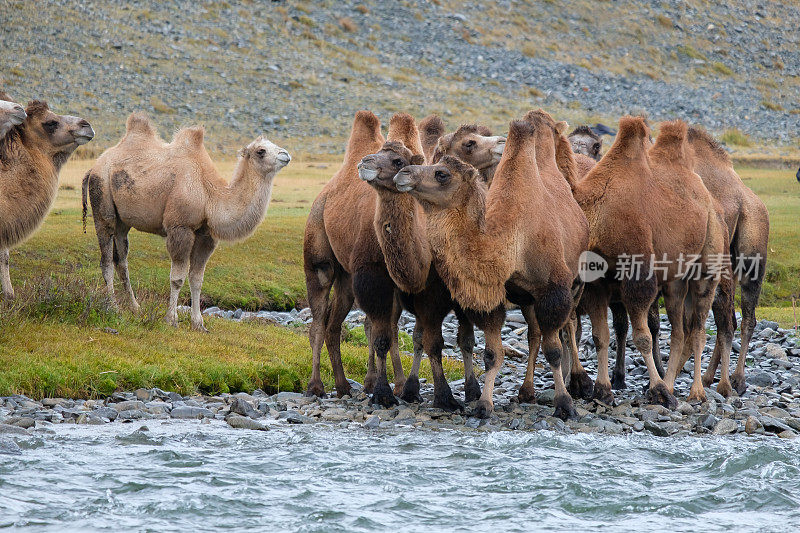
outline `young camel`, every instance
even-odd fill
[[[344,374],[340,349],[342,323],[355,301],[367,316],[370,360],[364,388],[373,393],[372,401],[388,407],[397,403],[386,377],[386,355],[390,353],[394,370],[396,394],[401,394],[406,381],[399,354],[397,322],[402,311],[397,289],[388,272],[373,226],[377,197],[374,190],[358,177],[357,165],[364,156],[379,151],[384,142],[378,118],[370,111],[358,111],[355,117],[342,166],[326,185],[314,201],[306,224],[303,249],[306,286],[313,319],[309,332],[313,358],[312,375],[306,391],[307,395],[321,396],[325,394],[320,371],[320,359],[323,342],[327,347],[333,370],[336,390],[339,398],[350,394],[351,387]],[[333,288],[333,302],[329,300]]]
[[[401,397],[406,401],[415,400],[419,397],[418,373],[423,350],[428,353],[434,377],[434,406],[448,410],[454,410],[463,408],[454,398],[444,375],[441,361],[443,344],[442,323],[447,314],[454,308],[459,321],[458,342],[465,366],[465,395],[467,403],[480,398],[480,387],[474,374],[472,356],[474,337],[472,324],[453,300],[431,262],[431,253],[426,230],[425,215],[418,203],[407,194],[401,194],[396,188],[393,179],[398,170],[408,165],[424,163],[423,156],[405,147],[416,145],[417,131],[410,114],[395,114],[390,123],[388,139],[379,152],[364,157],[359,164],[359,176],[375,188],[378,198],[378,205],[374,219],[375,231],[386,260],[387,269],[400,290],[404,307],[417,316],[414,334],[415,353],[413,363]]]
[[[0,139],[4,138],[7,133],[15,126],[22,124],[27,117],[24,108],[20,105],[12,101],[11,97],[0,89]]]
[[[31,101],[24,112],[26,119],[19,121],[21,114],[13,107],[13,125],[0,140],[0,280],[4,297],[11,300],[14,296],[9,269],[9,250],[24,241],[36,231],[51,208],[57,192],[59,172],[64,164],[77,147],[90,141],[94,136],[94,131],[86,120],[72,116],[55,114],[49,108],[48,104],[42,101]]]
[[[648,395],[650,401],[674,408],[678,404],[672,394],[677,367],[685,341],[695,355],[695,377],[689,400],[701,400],[705,395],[700,379],[699,365],[705,338],[704,322],[712,303],[718,279],[712,276],[714,255],[723,251],[727,231],[719,219],[712,199],[699,177],[693,173],[686,145],[686,126],[683,122],[663,123],[660,137],[650,151],[649,129],[642,117],[623,117],[615,143],[596,166],[576,187],[575,196],[587,216],[590,226],[590,250],[604,257],[609,265],[607,277],[586,285],[583,303],[590,316],[598,357],[598,372],[594,395],[606,402],[613,400],[608,372],[608,339],[607,308],[613,294],[617,292],[632,322],[634,343],[646,361],[650,380]],[[651,333],[647,326],[647,314],[661,286],[672,327],[669,364],[664,380],[658,375],[653,356]],[[698,255],[699,280],[681,271],[682,256]],[[640,258],[639,268],[628,268],[621,280],[613,279],[618,264],[623,265],[626,258]],[[650,257],[659,262],[651,270]],[[647,200],[653,197],[660,199],[656,204]]]
[[[419,122],[418,127],[420,134],[420,139],[426,163],[432,161],[433,154],[436,148],[439,138],[445,134],[445,125],[442,119],[437,115],[433,114],[426,117]]]
[[[90,202],[101,255],[101,268],[111,302],[116,302],[114,291],[114,267],[123,284],[130,307],[135,310],[139,308],[131,286],[128,269],[128,234],[131,228],[166,237],[166,246],[171,259],[169,308],[166,317],[167,324],[177,327],[177,304],[179,293],[188,274],[191,297],[191,325],[193,329],[206,332],[200,308],[200,295],[206,263],[220,240],[235,241],[244,239],[253,233],[263,219],[267,210],[276,173],[291,161],[287,151],[260,136],[241,150],[230,183],[219,174],[203,145],[204,131],[202,127],[185,128],[176,133],[171,143],[164,143],[145,114],[132,113],[127,120],[125,135],[117,145],[105,151],[84,178],[82,188],[84,228],[87,214],[87,194]]]
[[[503,136],[492,136],[490,130],[484,126],[473,125],[461,125],[454,133],[443,135],[439,140],[430,161],[435,164],[445,155],[450,155],[458,158],[474,167],[479,171],[487,186],[490,186],[504,149],[506,140]]]
[[[500,333],[505,316],[504,303],[506,298],[521,306],[529,326],[529,340],[537,340],[536,326],[540,327],[543,351],[554,375],[556,415],[565,418],[574,415],[573,404],[562,379],[560,330],[569,319],[573,300],[571,289],[577,276],[578,256],[587,245],[588,229],[586,221],[556,165],[552,135],[549,130],[533,122],[514,121],[489,193],[477,170],[452,156],[445,156],[436,164],[428,166],[408,166],[396,175],[395,182],[400,191],[409,191],[420,202],[427,215],[427,228],[437,270],[453,296],[486,335],[485,361],[487,369],[484,388],[475,415],[486,417],[492,413],[494,381],[502,364],[504,354]],[[553,155],[547,166],[537,165],[536,150],[540,148]]]

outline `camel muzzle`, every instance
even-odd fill
[[[363,181],[370,182],[374,181],[377,177],[379,173],[378,169],[371,165],[372,161],[364,157],[359,163],[357,167],[359,176]]]
[[[284,166],[286,166],[291,160],[292,159],[289,153],[285,150],[281,150],[276,157],[276,160]]]
[[[410,171],[403,169],[397,173],[393,179],[394,182],[398,191],[403,192],[408,192],[414,189],[416,181]]]

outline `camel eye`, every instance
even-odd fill
[[[441,184],[445,184],[449,179],[449,175],[446,172],[442,171],[436,171],[434,176],[437,182]]]
[[[57,129],[58,127],[58,122],[55,120],[51,120],[42,124],[42,126],[46,133],[49,135],[53,134]]]
[[[474,140],[469,140],[464,144],[465,148],[471,149],[472,148],[476,145],[476,141]]]
[[[397,158],[393,160],[393,165],[398,168],[402,168],[404,165],[405,167],[403,159]]]
[[[263,158],[266,154],[266,150],[264,149],[260,149],[255,153],[259,156],[257,157]]]

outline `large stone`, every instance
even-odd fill
[[[750,384],[756,386],[763,387],[767,387],[772,386],[774,381],[772,375],[764,371],[760,370],[754,370],[747,376],[746,381]]]
[[[664,427],[658,423],[650,420],[644,421],[644,428],[651,433],[656,436],[665,437],[669,436],[669,432],[667,428]]]
[[[118,412],[126,411],[131,410],[145,410],[145,405],[142,401],[138,400],[126,400],[128,401],[123,401],[113,404],[113,408]]]
[[[230,412],[253,419],[260,418],[264,414],[257,410],[247,401],[244,398],[238,397],[233,400],[230,406]]]
[[[203,407],[187,406],[179,406],[173,408],[170,414],[172,418],[179,419],[198,419],[206,417],[213,418],[213,413],[209,410]]]
[[[755,416],[749,415],[745,423],[745,432],[748,434],[752,434],[759,430],[759,429],[763,427],[759,420]]]
[[[243,429],[265,431],[268,429],[265,425],[260,422],[239,414],[233,413],[226,418],[226,421],[232,428]]]
[[[29,435],[25,428],[15,425],[0,423],[0,434],[12,434]]]
[[[138,388],[134,393],[137,399],[143,402],[149,402],[154,398],[154,394],[152,390],[142,388]]]
[[[737,423],[735,420],[728,418],[723,418],[718,422],[714,428],[713,433],[716,435],[724,435],[733,433],[737,431],[738,427]]]
[[[377,415],[371,415],[363,422],[363,427],[367,429],[375,429],[379,427],[381,420]]]
[[[35,426],[35,420],[30,417],[21,417],[12,424],[16,426],[25,429],[27,429]]]
[[[768,359],[776,359],[780,360],[787,361],[788,359],[787,353],[785,349],[779,345],[775,343],[767,343],[764,349],[765,351],[765,357]]]

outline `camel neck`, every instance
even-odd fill
[[[275,172],[265,177],[253,171],[245,159],[239,159],[229,186],[212,190],[211,212],[208,213],[208,223],[213,236],[221,240],[239,240],[247,237],[253,232],[263,219],[270,200],[273,180]]]
[[[426,285],[432,259],[425,223],[425,216],[415,200],[407,194],[379,189],[377,207],[374,220],[374,228],[390,275],[401,290],[410,293],[420,292]]]

